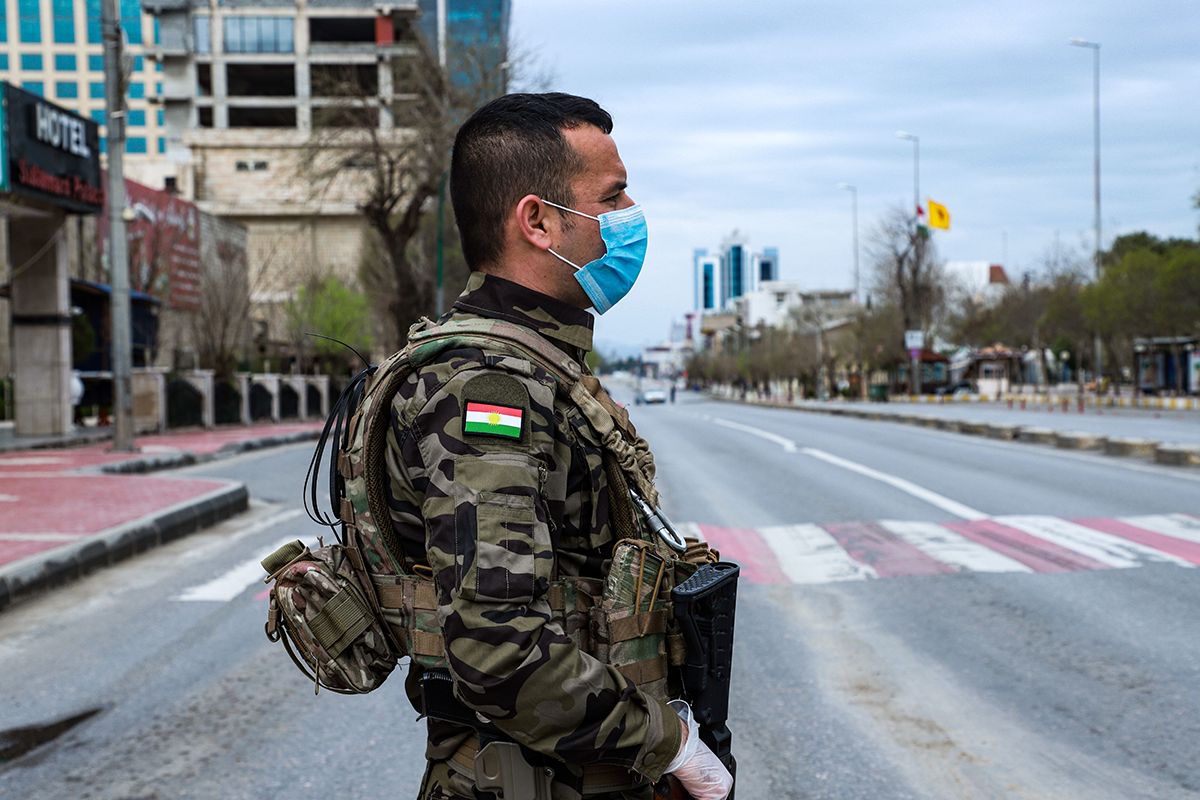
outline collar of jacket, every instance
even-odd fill
[[[581,357],[592,349],[593,317],[586,311],[508,280],[479,272],[472,272],[464,291],[453,304],[453,309],[490,318],[502,319],[531,329],[546,337],[578,349]]]

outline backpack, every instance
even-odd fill
[[[337,541],[312,551],[299,541],[286,545],[261,562],[272,586],[266,633],[271,642],[282,640],[294,663],[315,685],[343,694],[368,693],[381,685],[405,655],[429,669],[447,668],[433,577],[427,566],[407,563],[392,526],[386,498],[384,459],[390,410],[398,389],[411,374],[446,350],[472,347],[523,359],[546,369],[557,381],[557,391],[577,405],[603,439],[605,468],[614,502],[614,524],[618,539],[643,539],[628,488],[632,487],[651,509],[657,507],[653,461],[645,442],[631,433],[627,412],[612,401],[572,358],[531,330],[503,321],[484,319],[452,320],[436,326],[426,318],[411,328],[406,346],[379,366],[370,366],[355,376],[336,402],[318,442],[305,482],[305,506],[313,520],[334,530]],[[605,582],[587,578],[567,578],[551,582],[549,597],[553,618],[584,651],[609,638],[603,625],[598,632],[593,608],[599,606]],[[613,663],[639,685],[654,683],[654,694],[665,694],[667,639],[662,621],[653,627],[631,618],[634,631],[655,640],[614,647],[629,663]],[[326,516],[317,509],[317,479],[325,451],[331,443],[329,474],[330,505],[337,517]],[[696,565],[680,560],[682,574],[668,578],[671,584],[688,578]],[[645,613],[663,613],[653,600]]]

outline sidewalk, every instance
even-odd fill
[[[244,485],[235,481],[149,476],[144,473],[232,456],[242,452],[317,438],[324,422],[268,424],[137,437],[138,453],[112,453],[108,442],[63,449],[28,449],[0,454],[0,610],[17,598],[72,580],[90,571],[209,526],[246,509],[249,497]]]

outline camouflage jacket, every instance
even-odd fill
[[[573,765],[600,763],[621,766],[657,780],[679,749],[682,730],[673,712],[663,702],[645,695],[619,673],[580,650],[551,618],[546,589],[556,576],[604,577],[614,542],[600,439],[578,408],[555,392],[555,378],[531,362],[472,349],[449,350],[411,375],[396,394],[388,436],[387,461],[392,522],[410,563],[428,564],[434,574],[446,653],[459,697],[525,746]],[[532,329],[581,362],[592,344],[592,316],[587,312],[503,279],[475,272],[449,317],[500,319]],[[470,730],[430,719],[427,756],[432,760],[448,759]]]

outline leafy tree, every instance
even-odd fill
[[[362,292],[346,284],[335,276],[329,275],[322,278],[314,278],[298,289],[296,298],[286,305],[285,312],[298,353],[310,353],[312,360],[324,360],[337,366],[332,372],[346,371],[356,358],[346,345],[361,353],[368,353],[373,343],[368,300]],[[329,338],[306,336],[310,332]]]

